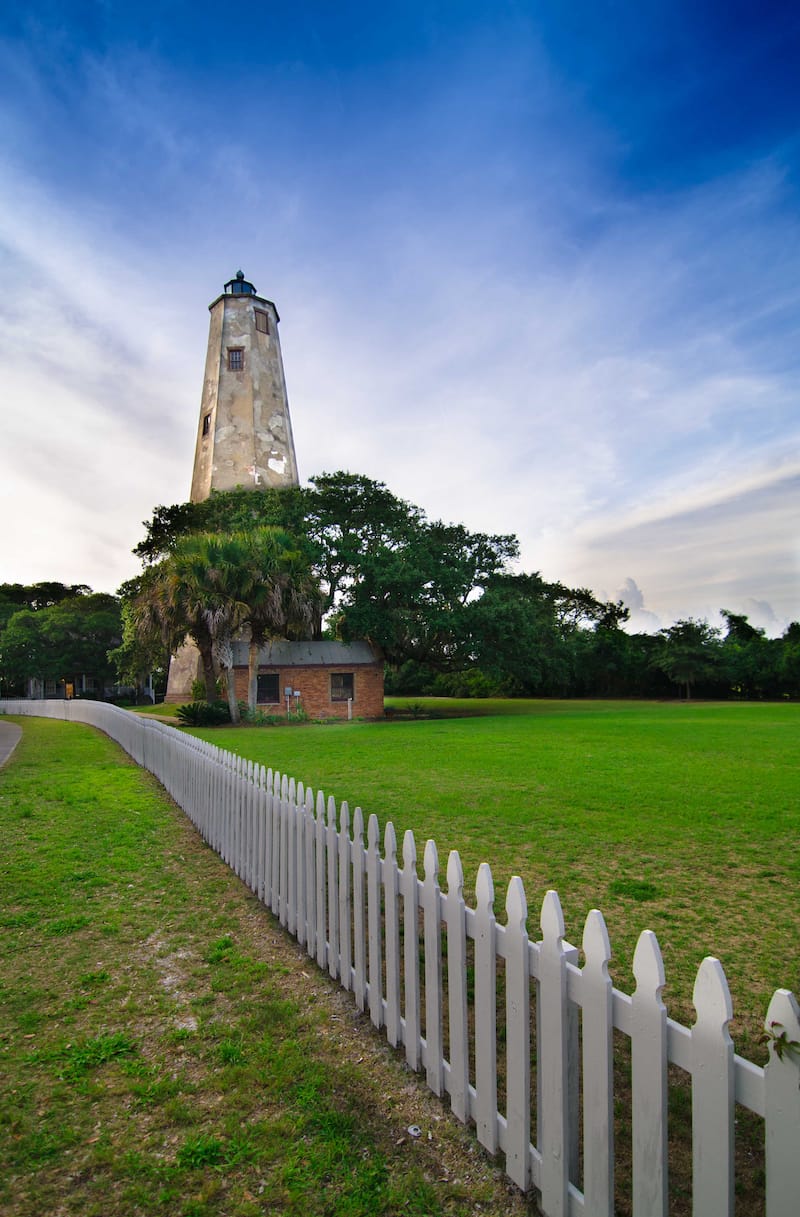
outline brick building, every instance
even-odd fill
[[[384,712],[384,666],[381,654],[367,642],[344,643],[324,640],[298,642],[276,641],[262,649],[259,657],[257,706],[266,713],[281,714],[301,708],[312,718],[381,718]],[[237,696],[240,701],[247,701],[248,667],[248,645],[237,641],[234,645],[234,662]]]

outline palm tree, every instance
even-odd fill
[[[238,704],[235,693],[231,643],[234,632],[241,623],[244,606],[236,597],[238,572],[242,565],[242,555],[230,537],[217,534],[192,534],[178,540],[171,554],[160,563],[147,569],[141,577],[133,602],[132,615],[141,638],[160,636],[174,653],[188,635],[196,645],[201,656],[207,700],[212,701],[216,695],[217,663],[225,671],[229,705],[232,721],[239,721]]]
[[[195,630],[211,640],[212,658],[225,675],[227,696],[232,722],[238,723],[240,717],[235,685],[233,658],[233,637],[243,623],[246,606],[241,596],[244,553],[240,542],[234,536],[214,533],[200,533],[187,536],[178,542],[167,562],[169,569],[169,581],[175,593],[190,608],[191,624],[188,633],[197,642]]]
[[[234,534],[192,533],[178,540],[169,556],[141,576],[132,611],[141,638],[159,636],[174,652],[188,634],[200,652],[208,700],[214,700],[217,669],[224,672],[232,722],[240,721],[235,687],[233,646],[237,633],[245,628],[249,633],[248,704],[255,710],[259,651],[267,641],[278,638],[310,637],[319,619],[321,597],[307,557],[286,531],[276,527],[264,527]]]
[[[212,701],[216,695],[216,675],[213,656],[213,640],[203,613],[192,611],[199,606],[192,605],[182,586],[174,577],[170,558],[147,568],[137,580],[132,581],[129,593],[130,619],[141,646],[146,648],[160,642],[174,655],[188,635],[196,645],[200,653],[207,698]]]
[[[310,638],[318,624],[321,605],[321,595],[317,581],[311,572],[309,560],[290,535],[278,527],[263,527],[249,532],[236,534],[234,539],[244,557],[238,591],[243,606],[242,621],[249,631],[248,675],[248,705],[251,712],[256,709],[259,653],[266,643],[275,639]]]

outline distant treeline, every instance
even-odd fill
[[[520,549],[516,536],[474,533],[461,526],[429,520],[422,509],[396,497],[383,484],[359,475],[341,472],[314,477],[307,488],[213,493],[207,501],[156,508],[136,553],[144,562],[143,573],[120,588],[123,643],[108,646],[120,678],[137,684],[143,672],[166,667],[169,648],[186,632],[187,537],[197,537],[190,572],[197,589],[214,587],[216,620],[257,620],[259,584],[246,536],[259,530],[280,530],[284,548],[291,540],[292,572],[311,611],[306,636],[369,640],[385,654],[388,693],[464,696],[687,697],[770,699],[800,696],[800,623],[792,623],[780,639],[769,639],[742,615],[722,609],[723,628],[689,618],[651,635],[625,633],[628,611],[622,602],[601,602],[588,590],[547,581],[536,573],[511,573]],[[47,596],[10,584],[0,590],[0,680],[19,679],[22,672],[33,674],[43,652],[34,648],[26,660],[18,626],[35,635],[31,618],[54,608],[53,584],[39,584]],[[248,571],[239,573],[230,557],[224,573],[210,538],[232,538],[224,552],[250,562]],[[89,588],[66,588],[63,602],[87,601]],[[194,612],[203,607],[202,596],[195,596]],[[51,650],[48,671],[59,665]]]

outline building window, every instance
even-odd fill
[[[265,311],[256,309],[255,311],[255,322],[257,331],[265,334],[269,334],[268,314]]]
[[[244,362],[244,352],[243,348],[228,348],[228,369],[234,371],[239,371],[243,370]]]
[[[266,674],[259,674],[257,678],[257,703],[262,704],[278,704],[280,701],[279,673],[268,673]]]
[[[210,420],[211,416],[210,414],[206,414],[203,419],[202,430],[202,434],[204,437],[208,435],[210,431]]]
[[[354,698],[354,674],[351,672],[331,673],[331,701],[336,702],[345,701]]]

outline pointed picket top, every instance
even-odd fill
[[[477,909],[486,909],[489,913],[493,913],[494,897],[494,887],[490,865],[484,862],[480,864],[477,875],[475,889]]]
[[[438,876],[439,868],[438,853],[434,839],[427,839],[424,854],[424,872],[426,880],[436,880]]]
[[[732,1001],[726,977],[720,961],[716,958],[710,956],[703,959],[699,967],[693,990],[693,1002],[697,1015],[695,1026],[706,1025],[709,1029],[725,1031],[733,1015]]]
[[[304,806],[309,816],[313,816],[314,810],[314,791],[309,787],[305,792]],[[299,793],[298,794],[298,802],[300,802]]]
[[[361,807],[357,806],[353,814],[353,837],[354,841],[363,842],[363,813]]]
[[[458,851],[452,850],[449,854],[447,866],[447,874],[448,894],[458,897],[462,897],[464,882],[463,869],[460,857]]]
[[[555,890],[551,889],[546,892],[543,900],[540,918],[540,926],[544,940],[560,948],[565,934],[565,925],[561,906],[558,894]]]
[[[337,821],[336,806],[334,796],[330,795],[327,801],[327,820],[329,829],[336,830]]]
[[[800,1009],[792,991],[780,989],[773,994],[765,1021],[766,1038],[769,1045],[769,1059],[764,1069],[765,1102],[766,1212],[770,1214],[782,1215],[797,1212],[797,1193],[800,1189],[800,1164],[797,1151],[797,1130],[800,1125],[800,1087],[797,1082],[800,1068]]]
[[[290,776],[288,784],[288,797],[290,803],[295,804],[296,802],[296,791],[297,785],[296,780]]]
[[[654,932],[645,929],[641,934],[638,940],[633,959],[633,973],[636,980],[636,991],[650,992],[659,1000],[666,981],[663,961],[657,938]]]
[[[396,836],[393,824],[390,820],[386,825],[384,835],[384,851],[385,861],[396,865],[397,851],[397,847]]]
[[[341,833],[345,838],[349,837],[350,824],[349,807],[347,800],[343,800],[340,809],[340,817]]]
[[[528,913],[527,902],[522,879],[518,876],[513,876],[510,881],[508,887],[505,906],[508,926],[513,926],[526,933],[526,926]]]
[[[608,976],[608,964],[612,956],[611,946],[606,924],[602,913],[596,909],[591,909],[586,919],[582,941],[582,945],[585,957],[585,969],[600,972],[603,976]]]
[[[403,857],[404,868],[416,868],[417,854],[415,839],[412,830],[406,830],[404,834],[402,851]]]
[[[780,1057],[788,1055],[797,1060],[795,1044],[800,1043],[800,1008],[794,994],[789,989],[777,989],[773,995],[767,1013],[764,1025],[770,1051],[770,1064],[775,1056]]]
[[[289,796],[289,780],[286,774],[281,775],[281,783],[280,788],[282,800],[287,800]]]
[[[296,805],[305,807],[307,805],[305,785],[301,780],[296,783]]]
[[[377,851],[379,847],[380,837],[380,829],[378,819],[376,814],[372,813],[369,817],[368,822],[368,844],[371,849]]]
[[[325,814],[325,798],[324,793],[318,789],[316,797],[316,816],[318,820],[322,819],[324,822]]]

